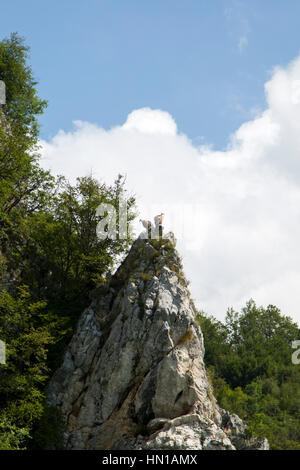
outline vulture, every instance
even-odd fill
[[[140,221],[143,225],[145,228],[149,230],[152,226],[152,225],[151,221],[148,220],[144,220],[140,219]]]
[[[140,219],[140,221],[147,230],[148,232],[148,238],[151,238],[151,235],[153,226],[151,222],[152,221],[146,220],[144,220]]]
[[[157,226],[162,225],[164,213],[161,213],[161,214],[154,217],[155,226]]]

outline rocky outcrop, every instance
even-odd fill
[[[217,404],[207,377],[203,359],[204,355],[203,337],[200,326],[197,322],[195,309],[189,293],[180,258],[175,248],[175,237],[171,234],[163,240],[146,240],[141,237],[135,241],[126,259],[106,286],[94,291],[91,304],[83,313],[60,368],[54,375],[47,389],[48,402],[60,410],[65,422],[65,447],[71,449],[222,449],[268,448],[267,441],[248,441],[245,435],[245,427],[239,418],[224,411]]]

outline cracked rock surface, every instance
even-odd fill
[[[64,441],[67,449],[231,449],[269,449],[267,440],[246,440],[245,426],[238,416],[230,414],[218,407],[207,377],[203,359],[204,353],[203,335],[196,319],[196,312],[188,290],[188,284],[182,271],[181,260],[175,248],[174,234],[168,234],[164,240],[146,240],[140,237],[134,243],[127,257],[106,286],[95,290],[91,304],[83,313],[64,357],[63,362],[50,381],[47,391],[48,402],[59,409],[65,421]]]

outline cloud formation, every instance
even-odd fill
[[[54,173],[64,174],[71,179],[91,173],[109,183],[120,173],[127,175],[127,188],[136,194],[141,217],[149,218],[161,211],[166,214],[166,230],[173,230],[178,239],[178,248],[182,255],[186,273],[191,282],[192,295],[199,307],[222,319],[228,307],[240,308],[251,296],[259,304],[274,304],[281,308],[283,312],[300,321],[300,241],[300,56],[286,68],[276,68],[265,86],[267,108],[250,121],[246,122],[231,136],[226,150],[219,151],[207,146],[194,146],[186,135],[179,133],[174,119],[165,111],[144,108],[132,111],[123,125],[107,130],[89,122],[76,121],[72,132],[61,131],[49,142],[42,141],[43,167],[51,168]]]

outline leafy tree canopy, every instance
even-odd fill
[[[300,366],[292,364],[292,342],[300,338],[299,326],[290,318],[281,314],[277,307],[270,305],[266,308],[256,306],[254,301],[250,300],[240,313],[229,308],[224,324],[200,311],[197,317],[203,331],[206,351],[205,359],[218,401],[222,407],[236,413],[248,423],[249,431],[260,437],[267,437],[273,449],[300,449]]]
[[[119,201],[126,198],[128,215],[127,228],[135,216],[135,198],[126,194],[124,177],[118,176],[111,186],[90,177],[80,177],[73,186],[64,177],[55,177],[40,167],[38,141],[38,117],[44,109],[47,103],[39,98],[31,68],[28,64],[29,50],[17,33],[0,42],[0,79],[6,83],[6,104],[0,107],[0,339],[6,343],[7,355],[7,365],[0,365],[0,449],[17,449],[31,446],[35,448],[47,441],[46,428],[50,426],[52,435],[59,425],[53,425],[53,411],[45,405],[44,392],[46,381],[58,365],[81,312],[89,303],[89,294],[92,289],[107,282],[107,275],[126,253],[130,244],[130,236],[101,239],[97,236],[97,225],[103,217],[98,215],[97,208],[101,203],[110,204],[118,214]],[[35,444],[29,444],[34,434]]]

